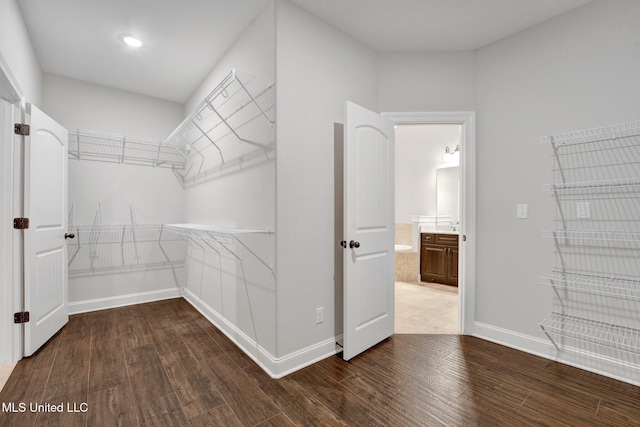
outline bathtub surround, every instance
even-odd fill
[[[419,254],[417,250],[417,246],[412,245],[412,223],[395,223],[395,280],[410,283],[418,283],[419,266],[418,262],[419,258]]]

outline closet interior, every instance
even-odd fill
[[[139,273],[142,281],[151,281],[144,274],[154,271],[179,290],[171,296],[182,295],[205,314],[210,320],[237,340],[243,336],[255,349],[259,348],[257,323],[265,321],[254,317],[255,300],[260,298],[249,287],[267,288],[275,294],[274,230],[250,224],[208,223],[141,223],[137,220],[135,202],[131,203],[128,213],[119,212],[119,217],[129,218],[127,223],[104,222],[102,201],[95,201],[96,207],[91,223],[77,224],[74,203],[69,208],[68,233],[75,237],[67,241],[69,274],[70,279],[85,279],[108,275]],[[226,176],[242,174],[256,165],[273,162],[275,146],[275,84],[232,69],[166,139],[156,139],[69,127],[69,162],[91,161],[156,168],[159,172],[170,169],[184,192]],[[185,200],[177,198],[170,203],[182,204]],[[256,352],[241,346],[256,358]],[[216,203],[231,203],[221,198]]]

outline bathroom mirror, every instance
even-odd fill
[[[451,216],[453,225],[458,224],[460,216],[459,209],[459,167],[436,168],[436,209],[438,217],[445,216]]]

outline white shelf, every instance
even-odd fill
[[[640,320],[635,310],[621,310],[620,305],[628,306],[640,300],[640,278],[635,260],[640,256],[640,224],[637,216],[640,192],[640,121],[631,122],[541,137],[539,142],[552,145],[554,158],[553,175],[555,183],[542,186],[543,191],[552,192],[556,203],[555,224],[561,229],[543,230],[543,237],[554,238],[556,253],[556,267],[552,272],[539,278],[539,283],[552,287],[555,293],[554,305],[561,313],[553,313],[539,325],[557,349],[573,349],[602,358],[603,347],[640,355]],[[586,302],[578,293],[596,295]],[[590,212],[591,203],[596,207],[597,216],[592,218]],[[575,341],[592,344],[582,349]],[[624,358],[615,356],[612,360],[624,363]]]
[[[640,300],[640,280],[611,276],[596,275],[577,273],[564,273],[561,271],[554,271],[540,277],[540,284],[551,286],[576,292],[633,300]]]
[[[186,223],[184,224],[166,224],[165,226],[168,230],[180,233],[186,233],[205,234],[223,236],[230,236],[244,234],[272,234],[273,232],[269,230],[238,227],[219,226],[204,224],[194,224]]]
[[[567,183],[549,184],[543,185],[543,191],[550,192],[575,192],[582,191],[605,190],[617,190],[629,188],[634,188],[632,189],[640,188],[640,178],[628,178],[624,179],[620,179],[599,181],[577,182]]]
[[[187,157],[170,143],[160,140],[75,128],[67,128],[69,133],[69,145],[68,150],[70,159],[89,160],[116,163],[183,169]]]
[[[615,349],[636,354],[640,353],[640,330],[625,327],[618,325],[581,318],[565,315],[558,313],[551,313],[549,317],[543,320],[539,325],[543,331],[547,334],[557,348],[559,344],[552,338],[555,336],[556,340],[561,337],[566,337]]]
[[[159,268],[170,268],[183,265],[186,254],[186,243],[183,239],[165,231],[163,224],[109,224],[107,225],[82,225],[69,227],[68,233],[73,233],[75,237],[67,241],[69,256],[68,264],[70,277],[126,270],[126,271]]]
[[[569,132],[546,136],[540,138],[540,143],[550,143],[557,147],[580,144],[591,143],[622,138],[635,138],[640,137],[640,121],[634,121],[625,123]]]
[[[184,186],[186,180],[193,181],[203,173],[213,176],[213,171],[219,171],[221,166],[239,167],[245,159],[251,158],[252,150],[266,151],[273,148],[275,141],[275,85],[261,82],[254,76],[232,70],[205,98],[185,120],[164,140],[152,139],[69,127],[69,157],[75,159],[172,168]],[[238,149],[238,143],[252,148]],[[212,149],[214,154],[208,155]]]
[[[166,224],[166,230],[184,237],[190,242],[204,250],[209,250],[214,252],[221,256],[233,259],[242,263],[242,257],[237,249],[236,244],[242,247],[262,264],[274,275],[274,272],[271,266],[245,244],[239,237],[254,234],[269,235],[274,234],[271,230],[236,227],[221,226],[202,224]]]
[[[613,231],[597,230],[544,230],[542,237],[549,238],[601,242],[640,242],[640,232]]]
[[[232,70],[176,129],[166,140],[188,156],[188,160],[183,178],[193,177],[203,172],[206,151],[214,150],[218,159],[217,164],[223,165],[227,162],[240,156],[233,153],[237,150],[232,146],[239,142],[262,150],[271,149],[275,141],[275,84],[260,84],[254,76]]]

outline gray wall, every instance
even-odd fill
[[[327,350],[333,350],[336,322],[341,324],[341,307],[335,307],[334,252],[337,243],[334,238],[334,123],[344,123],[344,101],[349,100],[377,111],[377,92],[376,53],[370,49],[288,2],[277,1],[276,60],[278,114],[277,143],[277,260],[278,290],[277,309],[278,357],[325,343]],[[315,325],[315,307],[324,307],[324,323]]]

